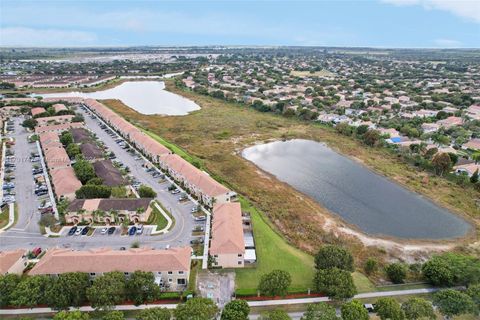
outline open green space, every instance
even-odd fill
[[[313,257],[288,244],[282,236],[275,232],[258,210],[254,207],[245,198],[240,198],[243,212],[249,212],[251,216],[256,247],[257,261],[255,268],[236,269],[236,294],[256,294],[256,289],[262,275],[276,269],[288,271],[292,277],[291,292],[305,292],[312,287],[312,281],[314,274],[314,266]]]

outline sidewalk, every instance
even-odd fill
[[[257,301],[249,301],[248,304],[250,307],[275,306],[301,304],[306,304],[330,301],[328,297],[316,297],[314,298],[288,299]],[[426,294],[435,292],[442,289],[436,288],[425,288],[423,289],[416,289],[392,291],[380,292],[372,292],[360,294],[354,296],[355,299],[372,298],[386,297],[408,295]],[[27,308],[23,309],[0,309],[0,315],[13,315],[32,314],[52,313],[57,312],[50,308]],[[151,304],[147,305],[141,305],[137,306],[131,305],[119,305],[115,306],[114,310],[124,311],[135,310],[140,310],[159,307],[171,309],[176,308],[177,304]],[[84,312],[90,312],[95,310],[91,307],[87,306],[77,309]],[[78,310],[73,308],[72,308],[69,310]]]

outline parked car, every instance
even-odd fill
[[[90,229],[87,225],[86,228],[85,226],[81,232],[81,235],[87,235],[88,231],[89,232]]]
[[[39,210],[47,208],[52,207],[52,206],[51,202],[46,202],[42,205],[38,206],[38,208]]]
[[[41,196],[49,194],[48,193],[48,191],[46,190],[39,190],[37,191],[36,189],[35,193],[37,196]]]
[[[108,228],[104,227],[105,228],[102,228],[100,233],[103,235],[107,233],[108,232]]]
[[[192,239],[190,242],[190,244],[202,244],[204,243],[204,239],[202,238],[194,238],[196,239]]]
[[[35,258],[37,257],[42,253],[42,249],[39,247],[34,248],[31,252],[32,254]]]
[[[128,233],[131,237],[132,236],[136,234],[137,228],[134,226],[133,226],[129,229]]]
[[[206,216],[200,216],[198,217],[194,217],[194,220],[197,221],[205,221],[206,220]]]
[[[181,191],[177,189],[175,189],[171,191],[171,194],[175,195],[176,194],[180,193]]]
[[[54,212],[53,211],[53,208],[51,207],[47,207],[39,210],[41,214],[50,213]]]
[[[77,227],[76,232],[75,230],[75,235],[80,235],[82,232],[83,228],[81,227]]]
[[[116,227],[112,227],[114,226],[108,228],[108,235],[112,235],[111,234],[115,233],[116,229]]]
[[[75,226],[73,227],[69,230],[68,235],[71,236],[75,234],[77,230],[77,227]]]
[[[143,226],[144,225],[140,225],[137,227],[136,234],[138,235],[142,234],[144,229]]]

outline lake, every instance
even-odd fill
[[[287,183],[299,191],[311,197],[327,209],[344,219],[347,223],[355,225],[364,232],[371,235],[382,235],[413,239],[444,239],[464,236],[470,231],[471,225],[463,219],[420,195],[410,191],[386,178],[375,173],[358,163],[335,152],[322,143],[306,140],[291,140],[286,142],[281,141],[258,145],[247,148],[242,153],[243,157],[252,162],[265,171],[275,176],[280,180]]]
[[[165,90],[165,84],[161,81],[127,81],[113,88],[105,90],[93,92],[70,92],[43,94],[33,94],[39,95],[45,98],[70,97],[78,97],[98,99],[118,99],[131,108],[143,114],[149,115],[153,114],[174,115],[185,115],[192,111],[201,109],[195,102],[178,95]]]

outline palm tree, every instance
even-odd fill
[[[480,152],[476,152],[472,154],[472,158],[475,162],[476,165],[480,160]]]

